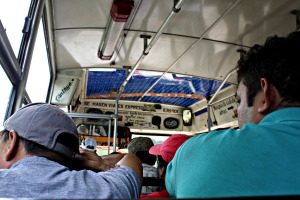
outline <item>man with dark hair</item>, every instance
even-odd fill
[[[142,179],[142,166],[140,161],[135,155],[129,154],[117,154],[100,157],[92,151],[81,149],[79,154],[79,136],[75,125],[72,119],[63,111],[57,107],[49,104],[41,103],[34,103],[23,107],[20,109],[4,122],[4,129],[1,133],[0,140],[0,198],[9,198],[68,199],[92,199],[139,198]],[[92,169],[87,170],[83,168]]]
[[[156,156],[154,155],[149,154],[149,150],[154,144],[150,137],[137,137],[132,139],[128,145],[128,152],[135,155],[139,158],[142,163],[143,169],[143,177],[158,177],[157,169],[154,165],[156,161]],[[141,194],[150,193],[158,190],[157,186],[142,186]]]
[[[264,45],[254,45],[238,63],[238,81],[237,98],[239,103],[238,114],[239,130],[229,129],[198,135],[189,140],[179,148],[175,156],[167,168],[166,181],[166,188],[172,197],[181,198],[209,198],[253,196],[294,195],[300,195],[300,153],[299,149],[300,143],[300,92],[300,64],[299,60],[300,44],[300,32],[294,32],[285,37],[272,36],[268,38]]]

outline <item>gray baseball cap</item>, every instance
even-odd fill
[[[79,151],[79,135],[76,126],[74,122],[64,111],[57,107],[50,104],[44,103],[33,103],[25,106],[21,108],[5,121],[3,126],[7,130],[15,130],[19,136],[27,140],[34,142],[54,151],[62,154],[68,157],[72,157],[76,153]],[[61,142],[58,138],[62,133],[67,133],[70,139],[64,139],[68,141]]]

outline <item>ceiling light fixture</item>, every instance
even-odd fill
[[[134,6],[134,2],[131,0],[114,0],[110,13],[110,17],[109,24],[104,35],[104,37],[103,41],[100,46],[98,54],[98,57],[103,60],[110,60],[113,55],[116,46],[122,32],[125,24],[127,21]]]

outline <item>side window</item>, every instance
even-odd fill
[[[14,52],[15,55],[18,56],[19,49],[23,34],[22,31],[25,20],[26,15],[27,16],[31,1],[32,0],[0,0],[0,19],[2,23]]]
[[[42,21],[41,19],[39,26],[39,28],[37,36],[34,50],[31,62],[31,64],[29,73],[26,86],[26,90],[32,102],[45,102],[48,90],[50,79],[50,73],[47,55],[43,27]]]
[[[17,57],[18,55],[23,35],[22,31],[25,21],[26,16],[28,15],[30,6],[32,7],[31,0],[8,0],[10,1],[0,0],[0,8],[1,42],[0,73],[0,78],[1,82],[0,87],[1,94],[0,101],[0,120],[1,126],[7,115],[11,115],[12,109],[12,104],[11,100],[16,98],[12,96],[12,91],[16,91],[15,84],[17,85],[20,80],[21,69],[18,63]],[[46,49],[42,20],[40,20],[39,29],[31,61],[30,69],[25,89],[32,103],[33,102],[45,102],[49,84],[50,76],[49,67]]]
[[[50,80],[50,76],[49,67],[44,36],[43,26],[42,19],[41,19],[33,53],[31,61],[30,68],[25,89],[32,103],[33,102],[45,102],[49,84]],[[22,39],[23,35],[22,31],[25,21],[29,9],[31,4],[31,0],[0,0],[0,19],[2,23],[14,53],[18,57],[20,46]]]
[[[0,125],[1,127],[3,123],[5,118],[6,111],[10,97],[11,92],[13,87],[12,84],[4,71],[2,65],[0,68],[0,78],[1,82],[0,87],[1,94],[0,103]]]

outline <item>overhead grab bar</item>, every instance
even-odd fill
[[[182,0],[178,1],[165,21],[159,29],[158,31],[150,42],[144,50],[142,54],[135,65],[130,73],[122,84],[119,91],[117,99],[118,101],[120,97],[125,88],[125,87],[132,76],[142,61],[148,54],[151,49],[161,35],[162,33],[170,22],[179,11],[181,7],[185,0]]]
[[[221,84],[218,88],[216,92],[213,95],[208,101],[207,105],[208,119],[207,121],[208,125],[208,130],[210,133],[211,129],[211,123],[210,108],[212,104],[212,103],[216,96],[222,88],[228,79],[232,74],[236,73],[238,69],[237,68],[233,68],[235,69],[230,70],[226,77],[223,80]],[[240,59],[243,59],[245,54],[246,54],[246,51],[243,49],[239,49],[236,51],[240,53]]]
[[[151,49],[163,32],[169,23],[173,18],[179,11],[185,0],[179,0],[173,8],[171,12],[165,21],[159,29],[158,31],[148,45],[144,50],[142,54],[134,66],[130,73],[122,84],[118,92],[118,95],[116,99],[115,110],[115,114],[119,113],[118,112],[118,103],[121,96],[128,82],[138,67],[143,60],[148,54]],[[116,146],[117,126],[117,119],[114,119],[114,127],[115,125],[114,132],[114,136],[113,151],[116,151]]]
[[[188,51],[198,44],[204,37],[206,34],[207,33],[217,25],[231,10],[239,4],[241,0],[238,0],[228,8],[213,24],[209,27],[204,32],[196,42],[187,49],[184,52],[169,68],[154,82],[144,94],[140,97],[138,101],[141,101],[142,98],[156,85],[173,66],[175,66],[175,65],[182,57],[186,55]]]
[[[237,68],[235,68],[231,70],[223,80],[221,84],[217,90],[210,99],[207,104],[207,105],[211,105],[211,103],[222,88],[230,76],[237,71]]]
[[[231,70],[223,80],[221,84],[217,90],[210,99],[207,104],[208,120],[207,119],[208,128],[209,133],[211,130],[211,121],[210,110],[211,104],[214,99],[219,92],[222,88],[230,76],[237,71],[237,68],[235,68]]]

